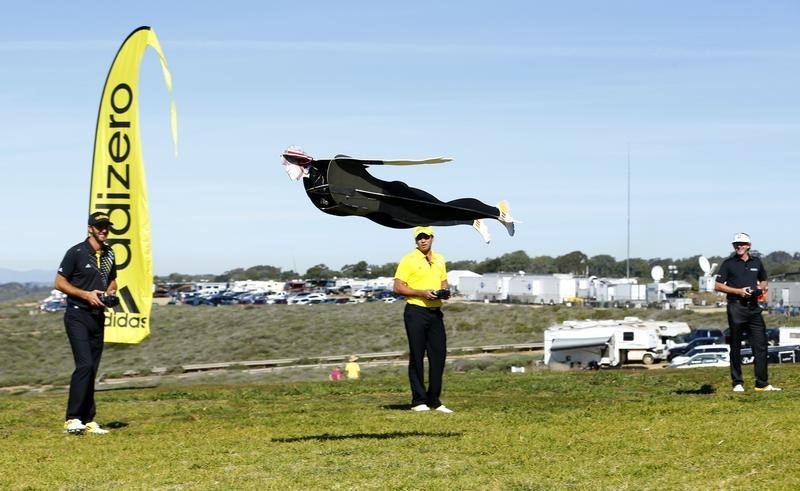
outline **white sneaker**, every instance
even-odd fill
[[[782,391],[782,388],[771,386],[773,385],[768,385],[764,387],[757,387],[756,386],[755,391],[759,392],[778,391]]]
[[[431,409],[425,404],[419,404],[419,405],[412,407],[411,410],[417,412],[429,411]]]
[[[71,434],[81,434],[88,427],[82,423],[80,419],[71,419],[64,422],[64,432]]]
[[[499,221],[505,226],[508,232],[509,236],[514,236],[515,231],[514,220],[510,215],[510,208],[509,203],[505,200],[503,200],[498,203],[497,208],[499,209],[500,213]]]
[[[488,228],[484,222],[480,219],[476,219],[473,223],[472,227],[478,232],[486,243],[490,243],[491,237]]]
[[[732,388],[733,392],[744,392],[745,390],[742,384],[738,384]]]
[[[453,413],[454,411],[450,409],[443,405],[441,405],[434,410],[444,413]]]
[[[93,421],[91,422],[86,424],[85,426],[85,430],[87,433],[96,434],[105,434],[109,433],[109,431],[101,428],[99,424]]]

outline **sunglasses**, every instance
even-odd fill
[[[426,234],[420,234],[416,237],[416,241],[422,240],[426,240],[431,238],[431,236]]]
[[[737,242],[732,244],[735,246],[733,247],[742,247],[751,245],[749,243]]]

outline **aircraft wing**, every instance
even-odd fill
[[[359,159],[348,157],[337,157],[333,159],[339,162],[351,162],[363,165],[416,165],[435,164],[446,163],[452,161],[452,158],[444,157],[437,157],[418,160],[391,160],[369,159]]]

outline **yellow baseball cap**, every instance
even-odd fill
[[[413,233],[413,237],[416,239],[419,235],[424,234],[432,237],[434,234],[432,227],[428,226],[417,226],[419,227],[415,227]]]

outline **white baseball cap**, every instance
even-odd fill
[[[736,234],[735,234],[732,242],[735,243],[746,243],[750,244],[751,240],[748,234],[744,233],[738,233]]]

